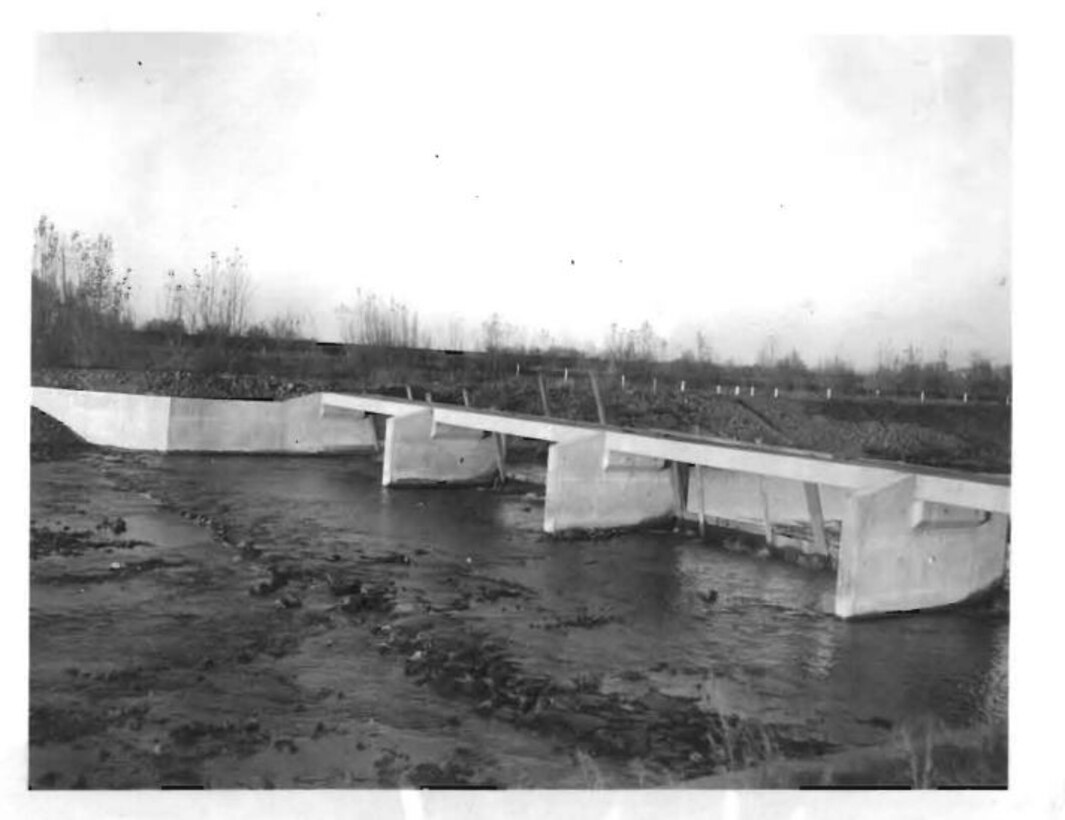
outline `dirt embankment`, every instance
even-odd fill
[[[644,387],[621,389],[616,384],[602,389],[609,424],[717,436],[736,440],[807,449],[849,458],[868,457],[923,465],[1008,474],[1011,463],[1011,407],[993,404],[921,403],[863,399],[808,399],[720,396],[710,391],[651,390]],[[32,383],[45,386],[205,398],[282,399],[319,391],[370,392],[406,397],[406,385],[372,385],[354,375],[342,378],[291,379],[267,375],[165,371],[69,370],[36,370]],[[466,386],[472,405],[531,414],[544,412],[535,378],[512,378]],[[548,386],[548,403],[552,417],[594,422],[598,417],[594,396],[588,384],[574,376],[565,381],[554,379]],[[431,392],[436,401],[462,403],[461,383],[410,384],[416,398]]]

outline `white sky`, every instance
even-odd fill
[[[1011,53],[1009,39],[727,38],[666,13],[537,14],[468,18],[445,6],[408,17],[391,4],[375,17],[296,36],[65,34],[38,39],[34,203],[62,229],[113,234],[120,263],[134,268],[138,316],[153,315],[166,269],[185,272],[237,244],[250,262],[260,317],[291,307],[314,313],[319,337],[334,337],[333,310],[362,287],[399,297],[427,317],[462,315],[473,328],[493,311],[532,330],[546,328],[561,339],[601,341],[611,321],[633,326],[646,319],[679,350],[703,327],[718,357],[750,360],[771,335],[779,353],[795,346],[810,363],[836,353],[858,364],[872,364],[881,345],[921,347],[930,358],[946,347],[959,362],[978,349],[1001,361],[1009,360]]]

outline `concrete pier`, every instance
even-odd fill
[[[877,488],[855,491],[850,495],[844,520],[839,559],[835,613],[843,618],[891,612],[902,612],[956,604],[985,591],[1002,578],[1006,568],[1008,516],[945,504],[926,503],[916,499],[917,480],[909,475]]]
[[[492,483],[499,469],[499,453],[494,438],[479,431],[434,423],[432,409],[408,409],[387,419],[386,427],[382,481],[383,486]]]
[[[664,460],[609,452],[605,433],[578,434],[549,447],[544,518],[544,532],[560,534],[570,530],[589,530],[631,527],[672,515],[675,506],[673,480]]]

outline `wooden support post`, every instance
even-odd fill
[[[599,424],[606,425],[606,416],[596,376],[594,371],[589,371],[590,378],[597,409]]]
[[[432,403],[432,393],[427,391],[425,394],[425,401],[426,403],[431,405]]]
[[[538,375],[538,383],[544,417],[548,417],[551,415],[550,410],[546,386],[542,371]]]
[[[772,524],[768,494],[766,490],[764,477],[759,476],[759,492],[762,504],[763,521],[763,525],[766,542],[770,546],[774,546]]]
[[[815,483],[804,482],[804,488],[815,548],[819,553],[828,556],[828,547],[825,532],[821,499],[819,485]]]
[[[696,470],[698,498],[698,529],[700,538],[705,538],[706,524],[705,501],[703,471],[705,468],[701,465],[695,465],[694,469]]]
[[[505,434],[495,433],[493,435],[495,444],[497,469],[499,481],[500,485],[505,484],[506,477],[505,466],[506,447]]]
[[[671,483],[673,491],[674,501],[674,513],[679,523],[683,520],[686,507],[686,502],[683,484],[683,480],[680,463],[675,461],[670,462],[671,476]]]
[[[469,407],[470,405],[469,394],[467,389],[463,387],[462,391],[462,395],[464,406]]]
[[[568,382],[568,368],[564,368],[563,380],[564,384]]]
[[[412,389],[410,385],[406,385],[407,400],[413,401],[413,393]]]

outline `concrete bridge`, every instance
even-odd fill
[[[772,548],[790,550],[837,567],[835,613],[842,618],[951,605],[986,590],[1002,578],[1006,568],[1010,495],[1010,477],[973,474],[867,460],[843,460],[812,452],[742,443],[730,440],[624,428],[369,395],[320,393],[280,402],[191,399],[33,387],[31,403],[91,443],[117,448],[174,452],[326,453],[380,448],[372,416],[385,417],[382,482],[385,486],[477,484],[505,476],[507,437],[549,441],[543,530],[550,533],[633,527],[669,517],[758,534]]]

